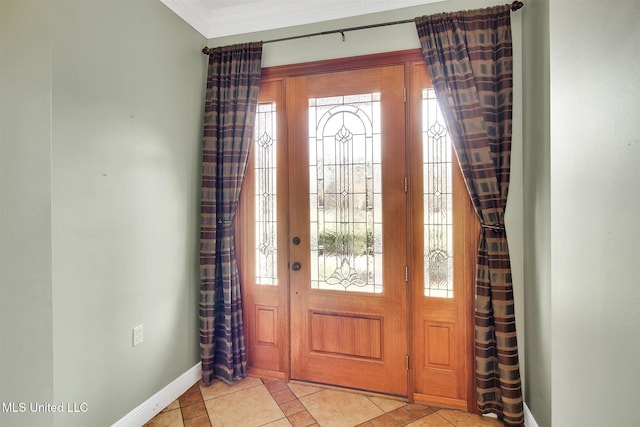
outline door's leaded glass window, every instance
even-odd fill
[[[254,144],[255,168],[255,223],[256,285],[277,285],[277,233],[276,155],[276,103],[260,103],[257,107],[255,128],[254,132],[255,138]]]
[[[382,293],[382,204],[381,179],[380,93],[309,99],[309,144],[311,263],[311,288],[324,289],[357,292]]]
[[[424,296],[453,298],[453,266],[452,183],[452,148],[448,132],[436,99],[434,89],[424,89],[422,96],[423,161],[424,215]]]

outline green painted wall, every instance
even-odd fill
[[[523,18],[523,70],[524,136],[524,215],[525,295],[526,357],[525,374],[527,379],[525,391],[527,405],[540,427],[551,426],[552,393],[551,386],[551,293],[550,206],[550,151],[549,74],[549,0],[529,0],[521,11]]]
[[[36,401],[50,402],[53,398],[52,285],[51,166],[51,92],[50,81],[51,45],[49,37],[50,8],[48,3],[25,0],[0,0],[0,403],[18,403]],[[30,417],[27,424],[22,414],[0,413],[0,425],[45,426],[53,424],[52,414],[40,414]]]
[[[199,52],[206,40],[157,0],[117,1],[90,0],[28,1],[2,1],[2,22],[2,158],[1,274],[2,282],[2,401],[87,402],[88,413],[47,416],[40,425],[72,426],[111,425],[200,361],[197,325],[199,192],[201,121],[207,58]],[[2,426],[38,425],[35,417],[19,414],[2,421]],[[144,343],[132,348],[131,327],[144,323]]]
[[[638,266],[640,259],[640,198],[637,193],[640,180],[640,89],[638,74],[640,67],[640,1],[623,0],[613,3],[591,0],[579,2],[564,0],[550,1],[550,91],[551,255],[551,295],[552,425],[557,426],[629,426],[638,424],[638,405],[640,401],[640,289],[638,281]]]

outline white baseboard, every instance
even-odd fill
[[[524,405],[524,417],[525,427],[539,427],[536,421],[530,411],[525,402]]]
[[[142,426],[150,420],[201,379],[202,374],[201,363],[198,363],[155,394],[111,426],[114,427],[121,427]]]
[[[536,421],[530,411],[526,403],[523,404],[524,412],[524,423],[525,427],[539,427]],[[486,417],[493,418],[498,418],[497,415],[493,414],[494,413],[490,413],[489,414],[485,414],[482,416]]]

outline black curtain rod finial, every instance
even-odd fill
[[[516,11],[520,9],[524,6],[524,3],[520,1],[514,1],[511,6],[511,10],[514,11]]]

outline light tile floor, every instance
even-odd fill
[[[278,380],[249,377],[232,385],[216,382],[206,388],[201,382],[192,387],[148,423],[147,427],[201,427],[205,426],[246,427],[305,427],[310,426],[333,427],[371,427],[404,426],[449,427],[453,426],[474,427],[503,427],[500,421],[459,411],[409,403],[399,400],[292,382],[288,383]]]

